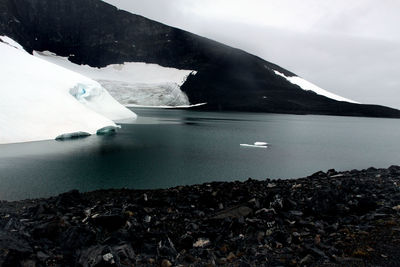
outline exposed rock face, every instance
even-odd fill
[[[36,50],[41,51],[48,50],[62,56],[68,56],[70,60],[76,63],[100,67],[111,64],[136,61],[154,63],[169,67],[197,70],[197,75],[190,76],[182,88],[187,94],[191,103],[209,103],[202,109],[219,110],[234,110],[291,113],[305,113],[386,117],[400,117],[400,111],[381,106],[352,104],[333,100],[302,89],[275,74],[274,69],[290,77],[294,74],[276,65],[242,51],[219,43],[118,9],[99,0],[0,0],[0,33],[12,37],[29,51]]]

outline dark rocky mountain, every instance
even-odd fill
[[[354,104],[336,101],[300,88],[275,74],[274,69],[288,76],[295,76],[291,72],[246,52],[222,44],[121,10],[99,0],[0,0],[0,34],[9,36],[19,42],[28,51],[36,50],[41,51],[48,50],[62,56],[68,56],[72,62],[98,67],[102,67],[111,64],[136,61],[159,64],[168,67],[197,70],[197,75],[191,75],[181,89],[187,93],[191,103],[208,102],[202,109],[217,110],[232,110],[304,114],[323,114],[386,117],[400,117],[400,111],[383,106]]]

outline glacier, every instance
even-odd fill
[[[86,65],[79,65],[72,62],[66,57],[59,56],[49,51],[34,51],[34,56],[84,75],[93,79],[100,83],[117,101],[126,106],[145,106],[160,107],[191,106],[187,96],[181,89],[181,87],[189,75],[195,75],[197,72],[193,70],[185,70],[161,66],[157,64],[146,63],[142,62],[126,62],[122,64],[112,64],[102,68],[97,68]]]
[[[28,53],[15,41],[6,36],[0,36],[0,71],[1,75],[0,82],[0,144],[47,140],[76,133],[96,134],[98,130],[108,127],[117,128],[114,120],[129,119],[136,118],[136,114],[120,104],[97,82],[80,74],[43,60]]]

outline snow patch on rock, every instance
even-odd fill
[[[283,77],[293,84],[297,85],[304,90],[316,92],[314,93],[333,99],[338,101],[342,101],[352,103],[358,103],[358,102],[348,99],[332,93],[323,89],[312,83],[300,77],[296,76],[287,76],[282,73],[278,71],[274,70],[275,74],[279,75],[279,76]]]

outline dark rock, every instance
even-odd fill
[[[92,218],[91,217],[91,221],[94,225],[102,227],[108,230],[109,231],[113,231],[117,230],[125,225],[127,220],[124,216],[113,214],[115,215],[102,215]]]
[[[196,259],[193,255],[189,254],[185,254],[183,259],[185,263],[186,262],[188,263],[192,263],[196,262]]]
[[[61,234],[60,239],[61,245],[66,249],[72,249],[81,247],[85,247],[89,245],[95,241],[95,234],[91,231],[85,228],[76,226],[72,226]]]
[[[350,257],[338,257],[337,256],[336,261],[343,266],[351,266],[351,267],[365,266],[365,265],[362,259]]]
[[[290,211],[290,214],[294,216],[302,216],[303,214],[303,212],[295,210],[291,210],[293,211]]]
[[[325,177],[326,175],[323,171],[319,171],[315,173],[310,176],[310,177],[315,178],[321,177]]]
[[[309,247],[310,252],[311,252],[315,255],[320,257],[324,257],[325,259],[326,255],[323,251],[322,251],[319,249],[315,247],[311,247],[310,249]]]
[[[36,255],[39,260],[40,261],[45,262],[50,256],[47,254],[41,251],[38,251]]]
[[[127,244],[123,244],[123,245],[113,247],[113,251],[114,251],[119,260],[119,262],[123,263],[128,266],[127,263],[132,263],[130,266],[135,262],[135,253],[131,245]]]
[[[57,199],[57,206],[71,206],[75,204],[75,203],[79,203],[81,200],[81,196],[78,190],[72,190],[70,191],[59,195]]]
[[[24,236],[20,236],[16,233],[11,233],[0,231],[0,248],[4,250],[13,251],[24,255],[32,253],[33,251],[31,247],[27,241],[22,237]]]
[[[388,169],[391,174],[400,174],[400,166],[393,165],[388,168]]]
[[[0,232],[0,266],[10,267],[15,266],[21,266],[21,262],[28,259],[27,258],[33,251],[29,243],[20,236],[15,233],[13,234],[1,231]]]
[[[180,239],[178,243],[179,248],[188,250],[192,248],[193,247],[194,239],[193,237],[187,234],[184,234]]]
[[[32,236],[33,236],[38,239],[41,238],[47,238],[52,240],[58,237],[59,232],[60,233],[62,225],[60,220],[54,220],[49,222],[48,222],[35,226],[32,231]]]
[[[336,175],[338,172],[334,169],[330,169],[327,171],[327,175],[330,176]]]
[[[314,259],[313,258],[311,255],[306,255],[305,257],[301,259],[299,263],[300,263],[301,266],[307,265],[313,262]]]
[[[246,206],[241,206],[239,207],[235,207],[227,209],[218,213],[213,217],[211,218],[216,219],[222,219],[230,217],[232,218],[236,218],[245,217],[254,211],[252,209]]]
[[[112,261],[113,257],[113,256],[110,252],[110,248],[105,246],[97,245],[98,246],[93,246],[83,250],[79,253],[78,262],[79,265],[85,267],[93,267],[108,266],[112,266],[111,259]],[[112,257],[112,258],[110,258],[110,254]]]

